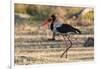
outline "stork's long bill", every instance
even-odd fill
[[[46,19],[43,23],[43,27],[46,28],[48,28],[48,21]]]
[[[46,20],[43,22],[43,27],[48,28],[48,25],[51,20],[50,18]]]

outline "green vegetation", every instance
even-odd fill
[[[82,17],[85,19],[90,19],[90,20],[94,19],[94,11],[91,11],[87,13]]]
[[[27,19],[15,18],[16,21],[14,22],[19,24],[22,23],[26,23],[30,24],[34,21],[35,22],[39,21],[43,21],[49,16],[52,14],[57,13],[55,12],[63,13],[61,14],[65,13],[65,15],[66,17],[71,15],[72,14],[80,12],[83,8],[84,7],[70,7],[58,6],[54,6],[42,5],[38,5],[24,4],[15,4],[15,13],[22,14],[26,14],[31,16],[31,18],[29,19]],[[93,13],[95,12],[91,11],[89,12],[84,16],[82,16],[82,18],[92,20],[94,17]],[[60,10],[56,8],[60,7]],[[62,10],[63,12],[59,11]],[[67,21],[67,18],[66,19]]]

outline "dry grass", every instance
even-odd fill
[[[16,35],[15,38],[15,64],[20,65],[24,65],[37,64],[41,64],[56,63],[62,63],[73,62],[88,61],[93,61],[94,57],[94,49],[93,45],[92,47],[83,47],[84,42],[86,38],[91,37],[93,37],[93,35],[71,35],[74,37],[71,37],[71,39],[73,43],[73,46],[70,50],[69,48],[68,54],[68,58],[66,59],[64,54],[63,58],[60,58],[60,56],[63,52],[65,49],[65,43],[62,39],[61,41],[62,37],[59,37],[57,41],[47,41],[47,37],[44,35],[36,35],[32,34],[34,35]],[[60,38],[60,42],[59,40]]]
[[[71,62],[88,61],[93,60],[94,56],[93,57],[94,53],[93,50],[95,49],[92,47],[85,48],[83,47],[78,47],[76,48],[71,48],[68,53],[68,57],[66,60],[65,56],[62,58],[60,58],[60,56],[65,49],[63,48],[56,48],[42,49],[22,49],[18,48],[20,49],[17,48],[17,51],[15,48],[15,64],[21,65],[19,64],[23,65],[34,64],[41,64],[54,63],[58,63]]]

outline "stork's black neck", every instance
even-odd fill
[[[54,27],[53,28],[54,24],[54,22],[56,19],[55,15],[50,16],[52,17],[52,21],[50,27],[52,31]]]
[[[50,26],[50,29],[53,30],[54,26],[53,28],[54,22],[56,20],[53,20]]]

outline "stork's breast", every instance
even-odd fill
[[[57,28],[62,26],[62,24],[60,23],[55,23],[54,25],[53,32],[58,33],[60,32],[58,31]]]

